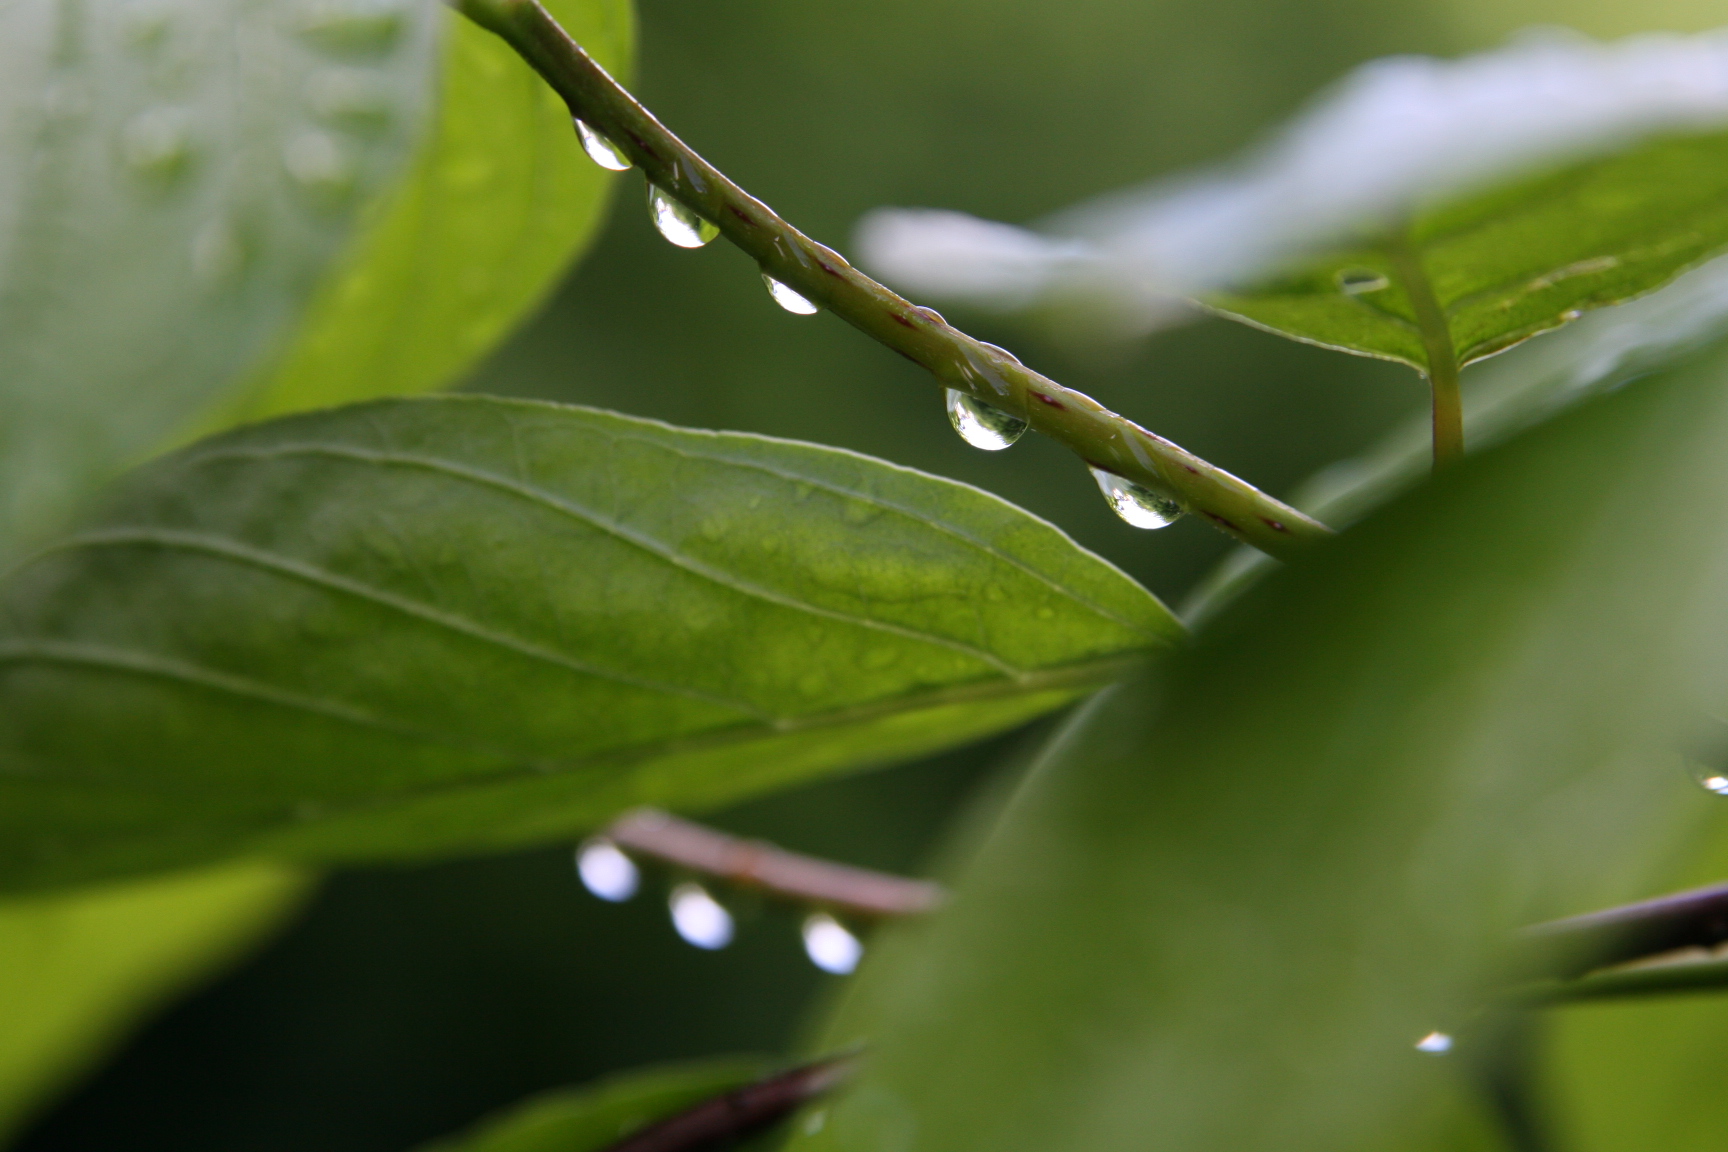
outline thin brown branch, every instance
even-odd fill
[[[638,809],[620,818],[602,834],[626,851],[802,903],[821,905],[859,917],[876,918],[912,915],[932,911],[944,898],[944,890],[935,883],[840,864],[789,851],[760,840],[745,840],[654,809]]]
[[[703,1101],[682,1112],[637,1131],[606,1148],[604,1152],[698,1152],[773,1125],[798,1108],[839,1086],[851,1074],[856,1062],[850,1056],[811,1063]]]

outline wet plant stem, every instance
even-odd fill
[[[770,276],[931,372],[941,383],[1026,419],[1030,426],[1069,447],[1088,464],[1169,493],[1228,534],[1275,557],[1286,558],[1333,534],[1328,527],[1095,402],[1021,365],[1011,354],[959,332],[933,311],[915,306],[851,266],[840,255],[802,234],[688,148],[586,54],[535,0],[450,0],[458,10],[511,45],[562,97],[574,116],[605,136],[659,188],[711,222]]]
[[[1464,456],[1464,436],[1460,387],[1460,367],[1445,312],[1434,291],[1420,257],[1407,231],[1397,233],[1387,247],[1394,274],[1412,305],[1428,366],[1425,375],[1432,393],[1433,467],[1436,473]]]

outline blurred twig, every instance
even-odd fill
[[[1562,1001],[1702,990],[1728,986],[1728,959],[1718,947],[1728,940],[1728,882],[1533,926],[1523,934],[1524,943],[1534,949],[1546,977],[1519,990],[1523,997],[1539,1001]]]
[[[1287,557],[1332,533],[1328,527],[1095,402],[1021,365],[1011,354],[959,332],[932,310],[919,308],[851,266],[835,252],[805,236],[687,147],[583,51],[536,0],[450,0],[460,11],[510,44],[563,98],[574,116],[602,134],[645,173],[649,181],[709,221],[773,277],[933,373],[942,384],[1012,413],[1073,450],[1089,465],[1168,492],[1227,533],[1274,556]]]
[[[633,853],[804,903],[817,904],[860,917],[875,918],[911,915],[931,911],[945,896],[938,884],[834,863],[788,851],[761,840],[746,840],[652,809],[638,809],[620,818],[603,833],[605,838]]]
[[[851,1074],[855,1060],[846,1056],[808,1064],[709,1099],[628,1136],[608,1147],[604,1152],[697,1152],[768,1127],[804,1104],[823,1095],[839,1085]]]

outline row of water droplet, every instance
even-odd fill
[[[966,443],[986,451],[1002,451],[1016,442],[1028,428],[1028,421],[957,388],[945,389],[945,405],[951,424]],[[1173,495],[1100,468],[1088,466],[1108,505],[1129,525],[1150,530],[1166,527],[1185,514],[1184,505]],[[647,184],[649,209],[654,226],[667,241],[681,248],[701,248],[719,236],[719,228],[651,181]],[[612,141],[577,117],[573,124],[585,152],[597,165],[611,171],[626,171],[634,165]],[[789,313],[808,316],[819,311],[819,306],[764,271],[761,275],[772,299]]]
[[[678,935],[692,946],[706,950],[720,950],[733,942],[736,924],[731,913],[703,884],[687,880],[672,886],[667,903],[671,922]],[[596,897],[616,904],[630,900],[641,888],[641,874],[636,862],[613,842],[601,837],[587,841],[576,851],[576,870],[584,886]],[[802,919],[801,934],[806,954],[816,967],[839,976],[851,973],[863,956],[863,943],[829,912],[813,910]]]

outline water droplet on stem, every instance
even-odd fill
[[[1090,468],[1091,472],[1106,500],[1119,517],[1132,526],[1147,529],[1158,529],[1170,525],[1186,512],[1180,501],[1170,494],[1157,491],[1147,486],[1099,468]]]
[[[964,392],[950,388],[945,391],[946,408],[953,427],[966,442],[974,447],[989,451],[1003,450],[1016,442],[1029,426],[1026,421],[1004,410],[979,400]]]
[[[609,138],[597,132],[579,118],[573,118],[573,123],[584,151],[598,166],[611,171],[625,171],[633,167],[632,162],[619,151]]]
[[[707,950],[716,950],[726,947],[733,938],[734,929],[732,915],[699,884],[686,882],[676,886],[670,895],[669,906],[674,927],[680,937],[693,946]]]
[[[812,962],[823,971],[840,975],[849,974],[855,969],[863,954],[863,945],[852,933],[827,913],[816,912],[806,918],[802,926],[802,935],[807,954]]]
[[[773,300],[788,312],[798,315],[811,315],[819,311],[819,306],[789,287],[763,272],[762,278]]]
[[[1443,1032],[1434,1031],[1421,1038],[1415,1045],[1416,1050],[1428,1054],[1442,1054],[1450,1051],[1454,1044],[1453,1037]]]
[[[719,235],[718,227],[682,204],[658,186],[649,184],[649,202],[652,219],[657,229],[664,238],[674,245],[685,248],[698,248],[706,245]]]
[[[629,900],[638,890],[640,877],[637,867],[631,858],[610,841],[603,838],[595,838],[584,843],[576,852],[576,865],[579,877],[586,888],[598,898],[616,903]]]

